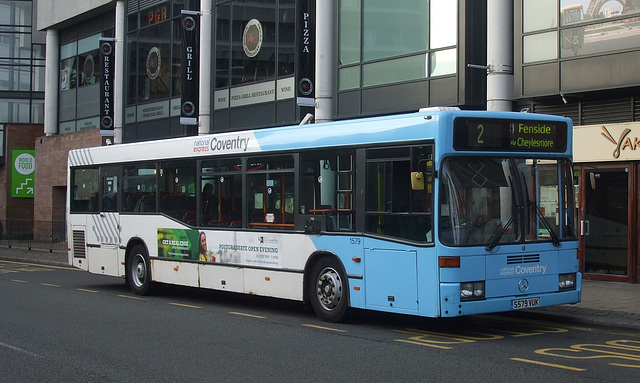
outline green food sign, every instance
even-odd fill
[[[35,150],[12,150],[13,163],[11,196],[19,198],[34,198],[35,155]]]

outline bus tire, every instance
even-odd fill
[[[348,306],[348,293],[347,280],[339,263],[335,260],[328,257],[324,257],[314,264],[308,286],[308,296],[315,314],[322,320],[328,322],[338,322],[344,319]]]
[[[127,263],[126,280],[129,287],[136,295],[145,295],[149,294],[151,285],[151,272],[148,254],[144,246],[140,245],[137,245],[132,248],[129,259]]]

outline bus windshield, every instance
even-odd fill
[[[483,245],[489,251],[501,244],[519,243],[531,241],[548,241],[559,247],[561,240],[576,239],[575,225],[577,212],[575,208],[571,162],[564,160],[556,160],[474,157],[457,157],[444,160],[442,166],[440,189],[439,230],[440,240],[443,244],[452,246]]]

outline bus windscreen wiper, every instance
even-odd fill
[[[551,237],[554,246],[559,247],[560,245],[559,237],[558,236],[555,232],[551,226],[547,221],[539,206],[537,204],[532,201],[528,202],[533,206],[536,212],[536,214],[542,222],[542,226],[546,229],[547,229]]]
[[[489,238],[489,244],[485,248],[486,251],[492,251],[499,243],[501,239],[507,230],[514,221],[518,218],[520,213],[523,208],[520,206],[514,206],[511,216],[505,224]]]

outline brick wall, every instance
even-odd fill
[[[36,169],[35,176],[36,181],[33,220],[38,221],[49,221],[64,220],[66,203],[67,162],[68,152],[73,149],[99,146],[103,145],[104,139],[97,128],[74,133],[42,137],[35,140],[36,160]]]
[[[29,220],[33,219],[34,204],[34,199],[30,198],[11,198],[13,160],[12,155],[12,150],[33,150],[35,139],[43,134],[43,125],[35,125],[9,124],[5,125],[6,151],[5,155],[6,163],[0,166],[0,221],[9,220]]]

